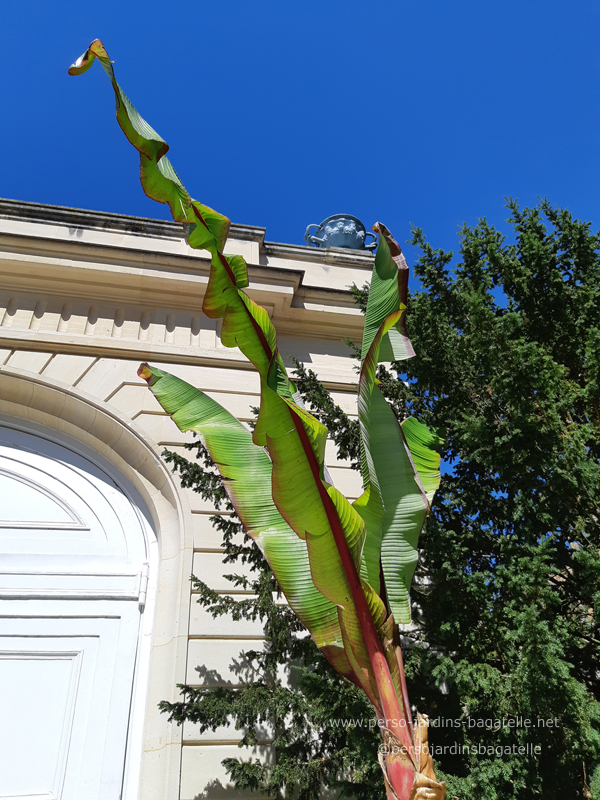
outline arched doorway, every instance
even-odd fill
[[[0,797],[24,800],[120,800],[136,726],[135,706],[144,705],[146,666],[141,644],[147,607],[148,577],[156,565],[156,537],[138,494],[112,466],[79,443],[55,440],[50,430],[6,422],[0,424],[0,551],[3,555],[0,570],[0,703],[5,721],[0,730]],[[128,796],[138,792],[130,785]]]

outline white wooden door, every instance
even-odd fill
[[[134,505],[108,472],[78,451],[38,433],[0,424],[0,798],[27,800],[117,800],[121,799],[141,617],[140,590],[148,549],[144,523]]]

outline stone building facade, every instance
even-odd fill
[[[220,344],[220,325],[200,312],[210,264],[205,254],[188,248],[181,224],[5,200],[0,208],[0,487],[4,512],[0,512],[0,661],[3,719],[0,752],[0,797],[75,800],[191,800],[195,797],[234,797],[220,763],[224,757],[249,755],[237,748],[240,733],[229,727],[202,735],[192,727],[178,728],[156,709],[159,700],[178,700],[177,684],[234,685],[242,679],[230,666],[263,639],[256,623],[214,620],[194,603],[189,580],[193,572],[220,593],[233,593],[224,577],[220,537],[208,521],[213,510],[190,490],[184,490],[161,458],[162,448],[181,449],[186,440],[137,376],[138,363],[147,360],[203,389],[243,421],[259,403],[259,379],[241,353]],[[297,357],[318,373],[342,408],[355,415],[356,374],[344,337],[361,338],[362,321],[348,288],[369,279],[373,257],[365,252],[317,249],[264,242],[265,229],[233,225],[225,252],[243,255],[249,266],[249,295],[267,309],[278,331],[280,352]],[[337,487],[351,499],[360,494],[360,477],[328,449],[328,467]],[[270,758],[269,739],[250,755]]]

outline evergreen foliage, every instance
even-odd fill
[[[413,591],[414,621],[405,658],[410,700],[431,719],[430,742],[435,747],[440,779],[447,780],[449,799],[528,800],[535,798],[598,798],[600,751],[599,617],[600,613],[600,522],[598,516],[600,467],[600,238],[590,227],[544,201],[531,210],[508,203],[515,240],[509,241],[485,220],[461,230],[458,262],[452,270],[453,253],[434,249],[417,228],[412,240],[423,252],[414,269],[424,289],[410,296],[407,324],[417,357],[399,365],[400,377],[380,366],[378,378],[399,419],[411,414],[446,432],[445,473],[425,535],[420,538],[421,558]],[[199,690],[184,687],[182,702],[162,705],[174,719],[198,721],[204,731],[224,723],[231,716],[249,744],[259,741],[259,726],[271,722],[277,748],[277,765],[267,768],[227,761],[236,786],[274,794],[294,789],[300,800],[317,797],[320,786],[339,787],[343,796],[383,800],[385,794],[376,758],[378,731],[368,728],[369,707],[359,691],[334,674],[287,608],[272,601],[277,587],[257,548],[239,540],[240,527],[229,513],[217,516],[229,562],[247,561],[255,567],[255,579],[233,578],[234,584],[252,590],[257,596],[240,603],[216,594],[196,580],[200,603],[215,613],[259,618],[266,624],[267,650],[253,654],[262,679],[239,689]],[[342,455],[358,462],[358,428],[332,401],[311,371],[297,364],[296,380],[306,402],[327,426]],[[229,509],[201,446],[195,444],[202,466],[169,455],[187,484]],[[346,728],[331,722],[340,719],[365,719],[364,727]],[[292,673],[290,686],[281,683],[282,666]],[[355,289],[356,299],[364,305],[365,290]]]

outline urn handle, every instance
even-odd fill
[[[370,232],[366,232],[365,235],[365,246],[364,244],[365,249],[370,250],[372,250],[371,251],[375,249],[377,245],[377,237],[375,233]],[[366,237],[369,236],[373,237],[373,241],[368,244],[366,244]]]
[[[305,234],[304,239],[307,245],[314,244],[318,246],[318,242],[322,244],[325,240],[309,234],[310,229],[314,227],[318,230],[321,226],[318,224],[311,224],[307,226]]]

